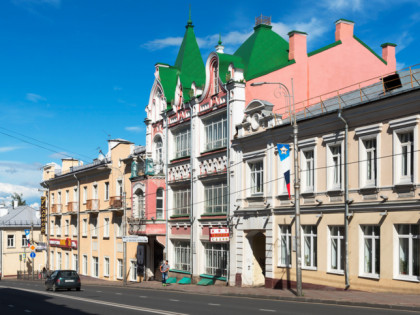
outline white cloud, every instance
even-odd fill
[[[7,146],[5,147],[0,147],[0,153],[14,151],[19,149],[22,147],[12,146]]]
[[[308,42],[313,42],[326,33],[328,29],[324,22],[314,17],[313,17],[308,21],[298,21],[289,25],[281,22],[273,23],[272,22],[273,30],[276,32],[286,40],[288,40],[288,35],[287,35],[290,31],[295,30],[304,32],[308,33]]]
[[[346,11],[350,10],[355,11],[361,11],[362,7],[362,0],[325,0],[321,2],[323,6],[330,10],[341,11]]]
[[[397,47],[396,48],[396,53],[399,53],[412,43],[414,39],[407,31],[404,31],[396,40]]]
[[[139,126],[132,126],[130,127],[125,127],[125,130],[128,131],[138,133],[142,132],[144,129],[143,127]]]
[[[0,196],[4,197],[4,199],[9,200],[10,196],[14,193],[22,194],[23,199],[35,198],[41,196],[41,192],[38,191],[38,188],[18,185],[7,183],[0,182]]]
[[[69,153],[65,152],[57,152],[55,153],[54,153],[50,155],[49,154],[49,158],[56,159],[60,159],[60,160],[62,159],[71,157],[71,155]]]
[[[400,70],[406,68],[406,64],[402,62],[398,62],[397,60],[396,65],[396,70]]]
[[[151,51],[158,50],[168,47],[175,46],[177,47],[181,45],[183,37],[169,37],[161,39],[157,39],[147,42],[141,46]]]
[[[32,102],[37,103],[40,101],[46,101],[46,98],[40,95],[33,93],[27,93],[26,95],[26,99]]]
[[[35,208],[33,209],[39,210],[40,208],[40,204],[37,202],[35,202],[31,204],[30,203],[30,207]]]

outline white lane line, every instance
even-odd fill
[[[7,305],[12,308],[15,306],[13,305]]]
[[[267,309],[259,309],[260,311],[269,312],[275,312],[275,310]]]
[[[31,313],[31,311],[27,309],[25,309],[24,312],[29,313]]]
[[[109,302],[105,301],[79,297],[80,296],[75,296],[65,295],[43,291],[13,287],[0,286],[0,288],[14,289],[37,294],[67,299],[79,301],[96,304],[103,305],[111,306],[119,308],[128,309],[132,310],[152,313],[166,315],[189,315],[184,313],[179,313],[165,310],[148,308],[123,304]]]
[[[220,306],[220,304],[210,303],[208,303],[208,305],[213,306]]]
[[[180,300],[174,299],[170,299],[170,301],[178,302]]]
[[[147,298],[147,296],[138,296],[141,298]]]
[[[116,293],[116,295],[122,295],[122,293]]]
[[[97,291],[95,292],[101,293],[103,291]]]

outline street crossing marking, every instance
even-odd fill
[[[116,295],[122,295],[122,293],[116,293]]]
[[[6,286],[0,286],[0,288],[3,288],[19,290],[27,292],[50,296],[67,299],[80,301],[84,302],[97,304],[111,306],[119,308],[128,309],[132,310],[152,313],[166,315],[189,315],[185,313],[180,313],[169,311],[159,309],[155,309],[142,307],[129,305],[110,302],[100,300],[96,300],[87,298],[83,298],[79,296],[72,296],[54,293],[23,288]]]
[[[170,299],[170,301],[178,302],[180,300],[174,299]]]
[[[259,309],[260,311],[271,312],[275,312],[275,310],[265,309]]]
[[[215,306],[220,306],[220,304],[210,303],[208,303],[208,305]]]

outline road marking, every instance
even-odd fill
[[[174,299],[170,299],[170,301],[178,302],[180,300]]]
[[[138,296],[141,298],[147,298],[147,296]]]
[[[95,292],[101,293],[103,291],[97,291]]]
[[[7,305],[12,308],[15,306],[13,305]]]
[[[208,303],[208,305],[215,306],[220,306],[220,304],[210,303]]]
[[[16,287],[12,287],[0,286],[2,288],[14,289],[37,294],[55,297],[79,301],[96,304],[111,306],[119,308],[128,309],[132,310],[152,313],[166,315],[188,315],[185,313],[179,313],[165,310],[148,308],[123,304],[109,302],[100,300],[96,300],[87,298],[83,298],[79,296],[75,296],[65,295],[36,290],[21,288]]]
[[[31,311],[27,309],[25,309],[24,312],[31,313]]]
[[[116,293],[116,295],[122,295],[122,293]]]
[[[271,312],[275,312],[275,310],[265,309],[259,309],[260,311]]]

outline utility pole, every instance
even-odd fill
[[[35,262],[35,258],[32,258],[32,280],[34,280],[34,274]],[[33,234],[33,222],[31,225],[31,245],[35,244],[34,243]]]
[[[123,241],[123,286],[127,285],[127,243]],[[123,234],[126,235],[127,226],[126,209],[126,199],[124,183],[124,174],[123,177],[123,191],[122,195],[123,207]]]

